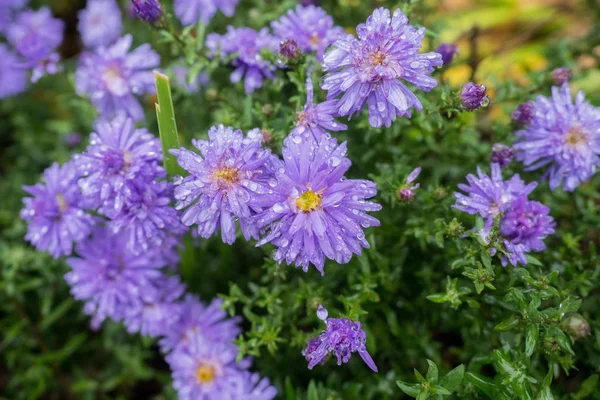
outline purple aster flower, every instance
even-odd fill
[[[111,45],[120,36],[122,29],[121,12],[117,3],[115,0],[89,0],[85,9],[81,10],[78,14],[78,29],[85,47],[92,48]]]
[[[102,117],[107,118],[116,116],[118,112],[123,111],[136,121],[144,119],[144,112],[135,95],[155,92],[152,68],[159,66],[160,57],[147,43],[129,52],[132,42],[132,35],[126,35],[109,47],[100,47],[94,52],[89,52],[82,55],[79,66],[76,72],[76,90],[79,95],[88,95]]]
[[[208,85],[210,81],[209,76],[203,71],[198,74],[191,83],[188,80],[188,76],[189,68],[182,66],[175,66],[172,70],[177,84],[188,92],[191,93],[198,93],[200,90],[200,88]]]
[[[307,100],[302,112],[298,112],[298,118],[296,122],[296,127],[291,131],[290,135],[301,135],[305,132],[311,132],[317,142],[322,135],[329,135],[328,131],[342,131],[347,129],[347,126],[334,120],[334,118],[337,114],[337,100],[329,100],[318,104],[314,104],[314,95],[311,75],[309,72],[306,83]]]
[[[4,0],[0,2],[0,33],[4,33],[6,29],[14,19],[14,14],[23,7],[27,4],[28,0]]]
[[[310,362],[312,359],[314,353],[319,347],[321,343],[321,341],[320,337],[314,337],[309,340],[306,347],[302,352],[304,357],[305,357],[306,361]],[[318,362],[322,365],[326,364],[325,363],[325,359],[324,357]]]
[[[163,278],[160,269],[163,265],[160,258],[153,252],[148,252],[136,255],[127,250],[123,236],[113,234],[106,229],[100,228],[94,232],[93,237],[80,243],[76,249],[79,257],[68,258],[67,262],[73,270],[64,276],[71,287],[71,292],[75,299],[85,301],[84,311],[93,317],[92,325],[96,330],[106,318],[111,318],[117,322],[123,318],[125,310],[130,308],[137,304],[142,291],[155,280]]]
[[[260,55],[260,50],[268,50],[274,52],[278,50],[278,40],[269,34],[268,29],[264,28],[258,32],[250,28],[234,28],[229,25],[227,33],[223,35],[211,34],[207,35],[206,45],[213,54],[220,50],[221,56],[225,56],[235,53],[239,55],[233,62],[233,66],[236,68],[230,77],[231,83],[237,83],[244,77],[244,89],[247,94],[262,86],[264,78],[273,79],[274,77],[273,73],[275,66],[271,63],[263,59]]]
[[[477,110],[482,107],[488,107],[490,100],[486,93],[486,89],[485,85],[481,84],[476,84],[472,82],[468,82],[463,88],[460,94],[460,98],[462,103],[466,110],[471,111]]]
[[[334,20],[321,8],[310,5],[306,6],[298,5],[295,10],[288,10],[287,15],[283,15],[278,21],[274,21],[271,25],[274,32],[280,41],[290,40],[294,40],[304,52],[316,52],[318,60],[322,61],[324,52],[327,47],[337,40],[345,36],[345,31],[340,26],[334,26]]]
[[[238,4],[239,0],[175,0],[174,7],[176,15],[184,26],[194,25],[199,22],[206,24],[211,20],[218,10],[221,10],[226,16],[230,17],[234,14],[236,5]]]
[[[327,72],[320,87],[328,91],[328,99],[340,98],[338,104],[338,114],[351,116],[355,113],[359,113],[368,101],[369,122],[373,127],[390,126],[397,115],[410,117],[410,107],[422,110],[422,105],[418,98],[410,91],[403,81],[411,83],[421,90],[429,91],[438,83],[430,75],[436,66],[442,66],[442,56],[434,52],[419,54],[426,28],[417,29],[408,23],[408,18],[397,8],[390,19],[390,11],[384,8],[379,8],[368,18],[366,24],[357,25],[358,40],[350,35],[336,41],[324,57],[323,69]]]
[[[163,16],[163,11],[160,4],[158,0],[131,0],[132,5],[138,17],[148,23],[152,24],[159,20]]]
[[[417,167],[412,171],[406,179],[405,184],[399,189],[398,194],[398,199],[404,202],[411,202],[415,195],[414,191],[420,187],[419,182],[412,186],[412,183],[416,180],[419,175],[421,171],[421,167]]]
[[[511,203],[510,207],[503,216],[500,222],[500,233],[504,239],[505,250],[509,253],[508,257],[502,256],[502,265],[505,266],[510,262],[514,267],[519,263],[527,265],[525,254],[532,251],[539,252],[547,248],[543,241],[546,236],[554,233],[554,229],[555,224],[554,220],[549,214],[549,208],[539,202],[527,200],[526,196],[522,196]]]
[[[62,66],[58,62],[60,61],[60,57],[58,53],[51,53],[45,58],[39,60],[37,65],[35,65],[32,71],[31,82],[34,83],[46,75],[53,75],[61,71],[62,71]]]
[[[9,97],[23,92],[27,87],[27,71],[24,67],[18,56],[14,53],[4,44],[0,44],[0,99]]]
[[[207,239],[220,229],[223,242],[232,244],[236,237],[236,219],[239,223],[246,240],[258,237],[258,228],[251,218],[262,209],[254,204],[259,198],[267,194],[276,184],[273,171],[279,162],[269,149],[262,149],[262,135],[258,129],[251,130],[245,138],[242,131],[220,125],[209,130],[209,140],[193,140],[193,144],[202,154],[198,154],[184,148],[170,150],[177,157],[179,164],[191,174],[176,181],[175,195],[177,209],[185,209],[181,219],[184,225],[189,226],[198,224],[198,235]]]
[[[6,28],[6,38],[22,56],[26,58],[28,64],[35,65],[42,59],[46,57],[56,49],[62,42],[63,38],[64,24],[62,20],[53,17],[52,13],[48,7],[43,7],[36,11],[28,10],[19,13],[12,23]]]
[[[165,172],[161,164],[162,157],[160,141],[145,129],[136,129],[132,120],[121,115],[110,122],[98,122],[96,132],[90,133],[90,144],[85,152],[79,156],[75,156],[75,161],[83,176],[79,183],[83,195],[95,201],[102,214],[111,217],[120,212],[125,202],[126,194],[130,189],[126,186],[126,182],[135,180],[146,182],[165,176]]]
[[[232,390],[231,379],[242,373],[243,364],[236,364],[237,346],[231,343],[209,340],[200,333],[190,337],[188,344],[175,350],[168,355],[165,359],[172,369],[173,386],[177,392],[179,400],[194,400],[231,399]]]
[[[516,123],[520,125],[527,125],[531,122],[533,118],[535,113],[534,106],[534,102],[527,102],[517,106],[517,108],[511,113],[512,120]]]
[[[378,369],[366,348],[366,335],[360,323],[343,318],[327,318],[327,312],[321,304],[317,313],[320,319],[324,321],[326,325],[326,330],[322,332],[318,339],[320,343],[316,349],[306,355],[309,360],[308,368],[311,369],[320,362],[331,352],[336,356],[338,365],[348,362],[351,357],[352,353],[357,352],[370,369],[378,373]]]
[[[301,56],[301,50],[296,41],[292,39],[288,39],[280,43],[279,51],[279,55],[284,64],[297,62]]]
[[[593,106],[586,101],[583,92],[579,92],[573,102],[568,84],[561,87],[553,87],[551,99],[540,95],[535,101],[535,114],[529,126],[522,130],[515,132],[518,137],[514,148],[516,152],[516,159],[524,163],[528,171],[548,166],[544,179],[548,178],[551,189],[555,189],[562,184],[564,190],[573,191],[581,183],[589,179],[595,174],[600,162],[598,155],[600,151],[600,109]]]
[[[442,43],[435,52],[440,53],[443,61],[443,65],[445,66],[449,65],[452,61],[456,53],[458,48],[456,44],[450,43]]]
[[[560,86],[567,82],[571,79],[572,75],[572,71],[570,68],[562,67],[560,68],[554,69],[551,74],[552,79],[557,86]]]
[[[24,190],[32,196],[23,199],[24,207],[21,211],[21,218],[28,222],[28,230],[25,239],[29,241],[40,251],[46,251],[55,258],[72,253],[73,244],[81,241],[88,236],[95,222],[94,218],[85,211],[88,207],[80,192],[77,182],[79,175],[73,163],[66,163],[61,168],[57,162],[44,171],[44,184],[37,184],[33,186],[23,186]]]
[[[501,143],[496,143],[492,146],[491,161],[492,163],[496,163],[500,165],[500,167],[504,167],[510,164],[512,160],[514,155],[514,151],[509,147]]]
[[[365,200],[376,195],[376,187],[373,182],[365,180],[344,179],[344,174],[351,167],[351,162],[346,156],[346,142],[338,146],[336,139],[323,135],[317,142],[310,133],[306,132],[301,135],[290,135],[284,142],[283,152],[284,166],[278,169],[271,193],[267,193],[259,199],[264,211],[255,218],[259,225],[267,234],[258,242],[257,247],[270,242],[277,246],[274,256],[275,261],[301,266],[306,273],[311,262],[322,275],[325,257],[342,264],[349,262],[353,254],[361,255],[362,249],[370,247],[365,237],[364,228],[379,225],[379,221],[366,212],[381,210],[381,205]]]
[[[467,194],[455,193],[456,202],[452,207],[470,214],[478,214],[484,218],[494,218],[507,210],[511,205],[513,201],[521,197],[526,196],[534,190],[538,183],[531,183],[527,185],[518,175],[514,175],[510,180],[506,181],[502,180],[502,174],[500,164],[492,164],[491,169],[492,173],[491,178],[478,167],[478,177],[470,174],[466,177],[468,185],[460,184],[457,186]]]
[[[185,291],[185,287],[176,276],[161,276],[161,277],[140,288],[139,296],[135,300],[135,304],[123,310],[124,323],[129,333],[134,333],[138,332],[144,336],[159,337],[164,335],[173,325],[176,321],[178,316],[175,310],[178,298],[182,296]]]
[[[230,375],[228,378],[229,393],[227,399],[234,400],[273,400],[277,394],[277,390],[272,386],[267,378],[261,378],[259,374],[246,371],[242,371],[239,373]]]
[[[174,325],[170,326],[164,337],[160,342],[162,350],[166,352],[188,344],[193,336],[200,334],[205,338],[212,341],[216,341],[229,342],[233,340],[240,334],[241,330],[239,326],[240,318],[228,318],[226,312],[221,309],[224,300],[216,298],[206,307],[196,296],[188,294],[183,301],[177,304],[174,309],[178,317]]]
[[[183,233],[183,227],[179,221],[179,216],[177,211],[168,204],[172,201],[173,193],[173,185],[165,181],[159,182],[147,182],[137,179],[126,181],[124,189],[123,204],[119,213],[113,216],[110,225],[114,233],[123,232],[129,250],[137,254],[147,251],[155,247],[162,247],[170,244],[169,238]]]

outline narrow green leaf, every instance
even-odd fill
[[[465,375],[466,380],[475,387],[478,392],[485,395],[490,398],[492,398],[493,388],[494,390],[494,384],[492,380],[488,378],[475,373],[467,372]]]
[[[44,330],[51,326],[55,322],[62,317],[75,302],[73,298],[68,298],[55,308],[54,308],[52,312],[43,318],[39,325],[40,329]]]
[[[419,400],[425,400],[429,397],[429,393],[425,391],[421,392],[420,392],[416,399]]]
[[[163,165],[169,177],[182,174],[181,169],[178,164],[176,157],[169,153],[169,149],[179,148],[179,141],[170,87],[169,78],[165,75],[157,71],[154,71],[156,90],[157,90],[158,104],[156,104],[156,110],[163,155]]]
[[[311,380],[308,387],[307,400],[319,400],[319,398],[317,390],[316,385],[313,380]]]
[[[448,396],[446,395],[451,395],[451,392],[447,390],[447,389],[443,387],[438,385],[433,385],[435,386],[430,387],[430,391],[432,394],[439,395]]]
[[[516,327],[519,323],[520,320],[514,315],[511,315],[510,317],[504,320],[494,327],[494,330],[501,331],[507,331],[511,330]]]
[[[420,383],[427,383],[427,381],[419,371],[415,368],[414,371],[414,373],[417,379]]]
[[[552,380],[552,369],[550,369],[544,380],[536,397],[536,400],[554,400],[550,387]]]
[[[528,265],[539,266],[543,266],[543,265],[538,259],[533,256],[529,255],[526,255],[526,258]]]
[[[455,391],[459,387],[462,382],[464,378],[464,373],[465,368],[463,363],[452,370],[447,374],[440,380],[439,385],[445,388],[451,393]]]
[[[531,357],[537,345],[539,333],[539,328],[536,324],[531,324],[527,326],[526,335],[526,340],[525,351],[527,357]]]
[[[411,384],[403,382],[399,380],[397,381],[396,382],[397,386],[407,395],[416,398],[419,394],[421,390],[421,386],[418,384]]]
[[[287,376],[285,380],[285,400],[296,400],[296,395],[295,390],[292,384],[291,380],[289,376]]]
[[[447,298],[445,293],[436,293],[438,294],[433,294],[426,297],[429,300],[435,303],[442,303],[446,301],[446,297]]]
[[[431,382],[437,382],[438,376],[438,369],[435,363],[427,358],[427,362],[429,366],[426,376],[427,380]]]

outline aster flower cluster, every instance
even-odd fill
[[[174,5],[175,14],[180,21],[184,26],[189,26],[200,22],[206,24],[213,18],[217,11],[221,11],[225,15],[229,17],[233,16],[236,7],[240,0],[175,0]]]
[[[119,6],[115,0],[89,0],[85,9],[81,10],[78,15],[78,29],[80,33],[83,44],[89,48],[96,48],[102,46],[108,46],[115,42],[122,32],[122,18]]]
[[[478,176],[468,175],[467,179],[468,185],[462,184],[458,187],[467,194],[455,193],[456,202],[453,207],[469,214],[478,215],[486,220],[484,229],[479,233],[483,240],[490,243],[493,238],[492,232],[495,224],[499,220],[499,229],[497,229],[497,242],[503,245],[501,249],[493,247],[489,250],[493,256],[500,250],[502,266],[506,266],[509,263],[515,266],[519,264],[527,265],[526,254],[532,251],[537,252],[544,250],[546,246],[542,240],[547,236],[554,233],[554,220],[549,214],[549,208],[539,202],[528,199],[528,195],[536,188],[536,183],[526,184],[517,174],[507,181],[502,180],[501,168],[499,164],[491,164],[492,173],[491,178],[478,168]]]
[[[600,164],[600,109],[586,101],[583,92],[579,92],[574,101],[571,95],[569,86],[566,82],[562,87],[552,87],[552,98],[538,96],[535,101],[526,103],[531,116],[527,119],[523,118],[524,125],[523,129],[516,131],[517,140],[514,149],[516,153],[516,160],[523,162],[527,170],[535,170],[547,167],[542,179],[547,179],[552,190],[562,186],[565,191],[572,191],[595,174]],[[518,110],[524,110],[524,106],[519,106]],[[520,111],[518,115],[521,116],[524,112]]]
[[[319,336],[314,338],[309,341],[304,351],[304,356],[309,363],[307,368],[311,369],[318,364],[324,364],[326,356],[331,353],[336,357],[338,365],[348,362],[353,353],[357,353],[372,371],[378,372],[377,366],[368,352],[366,348],[366,335],[359,322],[349,320],[345,318],[328,318],[328,311],[320,304],[317,313],[318,318],[326,323],[326,329]]]
[[[437,85],[436,80],[430,76],[435,67],[441,66],[443,62],[442,57],[438,52],[419,53],[425,33],[425,28],[416,28],[408,23],[408,18],[398,9],[391,15],[389,10],[381,8],[374,11],[365,24],[358,25],[356,30],[358,39],[350,35],[336,41],[324,55],[323,68],[326,72],[321,87],[328,92],[328,100],[340,97],[337,105],[339,115],[352,117],[354,113],[359,113],[368,102],[369,122],[373,127],[390,126],[398,115],[410,117],[410,107],[422,110],[422,104],[404,82],[409,82],[421,90],[429,91]]]

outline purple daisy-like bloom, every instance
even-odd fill
[[[463,88],[460,94],[460,98],[462,103],[466,110],[471,111],[477,110],[477,109],[488,106],[490,101],[486,93],[486,89],[485,85],[481,84],[476,84],[472,82],[468,82]]]
[[[548,179],[550,187],[553,191],[562,184],[563,190],[572,191],[581,183],[589,179],[595,174],[600,162],[600,109],[591,105],[585,99],[583,92],[579,92],[573,102],[568,84],[561,87],[552,87],[552,98],[540,96],[534,101],[535,113],[531,122],[525,129],[514,132],[518,137],[514,148],[516,152],[516,159],[524,163],[528,171],[548,167],[543,179]]]
[[[408,23],[408,19],[398,8],[390,18],[390,11],[384,8],[379,8],[368,18],[366,24],[357,25],[358,39],[350,35],[335,42],[330,50],[324,56],[323,68],[326,72],[321,87],[328,92],[328,99],[334,99],[343,94],[338,103],[338,115],[348,115],[350,119],[354,113],[359,113],[368,101],[369,122],[373,127],[390,126],[397,115],[410,117],[410,107],[422,110],[422,104],[403,82],[409,82],[421,90],[428,91],[437,85],[436,80],[430,76],[436,66],[442,66],[442,56],[434,52],[419,54],[426,28],[417,29]]]
[[[198,74],[191,83],[188,80],[188,76],[189,68],[182,66],[175,66],[172,70],[176,82],[179,86],[185,90],[190,93],[198,93],[200,90],[200,88],[208,85],[210,81],[209,76],[203,71]]]
[[[135,180],[148,181],[165,176],[165,172],[161,164],[162,157],[160,141],[151,134],[145,128],[136,129],[132,120],[121,115],[110,122],[98,122],[96,132],[90,133],[90,144],[85,153],[75,157],[75,161],[82,174],[82,178],[79,182],[83,195],[96,202],[102,214],[111,217],[120,212],[124,204],[127,190],[126,183]]]
[[[134,253],[139,254],[153,248],[169,246],[171,237],[181,235],[184,229],[179,220],[178,212],[169,204],[173,199],[173,185],[165,181],[159,182],[147,182],[137,179],[127,181],[124,188],[123,204],[119,213],[111,217],[110,226],[114,233],[123,232],[128,249]]]
[[[436,52],[440,54],[442,58],[443,62],[444,67],[445,66],[449,65],[452,61],[457,51],[458,47],[456,44],[450,43],[443,43],[437,48]]]
[[[406,179],[405,183],[398,191],[398,199],[405,202],[411,202],[415,195],[414,191],[420,187],[419,183],[414,184],[416,185],[411,184],[416,180],[419,175],[421,171],[421,167],[417,167],[412,171]]]
[[[228,381],[229,391],[227,399],[232,400],[273,400],[277,394],[277,390],[272,386],[267,378],[261,378],[259,374],[246,371],[241,371],[240,373],[229,376]]]
[[[306,6],[298,5],[295,10],[290,10],[277,21],[272,22],[271,26],[275,34],[281,42],[290,39],[297,42],[301,49],[306,52],[316,52],[318,60],[322,61],[324,52],[327,47],[345,35],[343,28],[334,25],[334,21],[322,8],[311,5]]]
[[[329,135],[328,131],[342,131],[347,129],[347,125],[337,122],[334,118],[337,114],[337,100],[329,100],[318,104],[314,104],[314,96],[312,79],[309,72],[306,83],[307,99],[303,111],[298,112],[298,117],[296,123],[296,127],[291,131],[290,135],[301,135],[305,132],[311,132],[317,142],[322,135]]]
[[[554,220],[549,214],[549,208],[541,203],[535,201],[527,200],[526,196],[522,196],[511,203],[510,207],[503,216],[500,222],[500,234],[505,238],[504,242],[505,250],[509,253],[508,257],[502,256],[502,265],[505,266],[510,262],[515,267],[518,263],[527,264],[525,254],[532,251],[539,252],[547,248],[543,240],[546,236],[554,233],[554,229],[555,224]]]
[[[154,93],[155,89],[152,68],[159,66],[160,57],[147,43],[129,52],[132,42],[131,34],[118,39],[112,46],[99,48],[94,52],[89,52],[82,55],[79,66],[76,72],[76,90],[79,95],[87,95],[96,107],[103,118],[112,118],[122,111],[136,121],[143,119],[144,115],[143,109],[135,96],[147,93]]]
[[[134,305],[123,310],[123,319],[129,333],[134,333],[138,332],[144,336],[159,337],[165,335],[177,320],[177,314],[175,310],[178,298],[182,296],[185,291],[185,287],[176,276],[162,276],[142,287]]]
[[[160,4],[158,0],[131,0],[131,3],[135,12],[139,18],[148,23],[152,24],[159,20],[163,16],[163,11]]]
[[[137,304],[142,291],[156,279],[162,279],[162,273],[160,269],[163,265],[160,258],[153,252],[148,252],[137,255],[130,252],[126,247],[122,236],[116,235],[103,228],[99,228],[94,232],[93,237],[79,244],[76,249],[79,256],[70,258],[66,261],[73,270],[65,275],[65,279],[71,287],[71,292],[75,299],[85,301],[84,311],[93,317],[92,325],[96,330],[107,317],[119,322],[123,318],[125,310],[130,308]]]
[[[219,9],[224,14],[229,17],[233,16],[234,12],[239,0],[175,0],[174,7],[176,15],[182,24],[185,26],[193,25],[199,22],[206,24],[210,21]]]
[[[349,320],[345,318],[328,318],[326,309],[320,305],[317,314],[319,318],[325,322],[326,326],[326,330],[321,333],[317,339],[321,342],[316,349],[306,355],[309,360],[308,368],[311,369],[323,360],[330,352],[336,356],[338,366],[348,362],[351,357],[352,353],[357,352],[370,369],[378,373],[377,367],[366,348],[366,335],[359,322]]]
[[[533,102],[527,102],[517,106],[515,110],[512,112],[511,117],[514,122],[520,125],[527,125],[531,122],[533,118],[535,113],[534,104]]]
[[[470,174],[466,177],[468,185],[460,184],[457,186],[467,194],[455,193],[456,202],[452,207],[470,214],[478,214],[484,218],[492,218],[497,216],[508,209],[514,200],[527,195],[533,191],[538,183],[525,184],[518,174],[513,176],[510,180],[506,181],[502,180],[502,174],[500,164],[492,164],[491,169],[492,173],[491,178],[478,167],[478,177]]]
[[[232,391],[231,378],[241,374],[245,363],[236,364],[237,346],[231,343],[209,340],[199,333],[190,337],[186,346],[180,347],[169,354],[165,359],[172,369],[173,386],[177,392],[179,400],[202,400],[223,399],[228,400],[232,398]]]
[[[263,59],[260,55],[260,51],[264,49],[274,52],[278,50],[278,40],[269,34],[268,29],[264,28],[258,32],[250,28],[235,28],[228,26],[227,33],[223,35],[211,34],[207,35],[206,45],[213,54],[220,50],[221,56],[225,56],[235,53],[239,56],[233,61],[233,65],[236,69],[231,74],[230,79],[232,83],[236,83],[240,81],[244,78],[244,89],[247,94],[252,92],[262,86],[264,78],[273,79],[274,75],[275,66],[271,63]]]
[[[291,135],[284,141],[283,153],[284,165],[278,169],[272,192],[261,196],[259,204],[264,207],[264,211],[256,217],[256,221],[266,234],[256,245],[260,246],[270,242],[277,246],[274,256],[275,261],[301,266],[306,273],[311,262],[323,276],[325,257],[342,264],[349,262],[353,254],[361,255],[362,249],[370,247],[365,237],[364,228],[380,225],[377,219],[366,213],[381,210],[381,205],[365,200],[376,195],[376,186],[372,181],[364,180],[344,179],[344,174],[351,167],[351,162],[346,156],[346,143],[338,144],[336,139],[323,135],[317,142],[309,132],[301,134]]]
[[[188,294],[183,301],[177,304],[174,309],[178,317],[176,323],[170,327],[163,338],[160,343],[162,350],[166,352],[188,344],[192,337],[198,334],[209,340],[227,342],[234,340],[239,334],[241,330],[239,326],[240,318],[228,318],[227,314],[221,307],[223,303],[222,299],[214,298],[208,306],[204,305],[195,295]]]
[[[14,53],[4,44],[0,44],[0,99],[9,97],[23,92],[27,87],[27,72],[18,56]]]
[[[220,229],[223,242],[232,244],[236,237],[236,219],[239,223],[245,239],[258,238],[258,229],[252,217],[263,209],[255,205],[257,199],[268,194],[276,184],[273,171],[280,162],[269,150],[262,147],[262,135],[259,129],[251,130],[245,138],[242,131],[220,125],[209,130],[209,140],[193,140],[193,145],[200,151],[200,155],[184,148],[169,151],[177,157],[179,164],[191,174],[176,181],[175,195],[177,210],[185,209],[181,218],[184,225],[189,226],[197,224],[199,237],[208,238]]]
[[[500,165],[500,167],[504,167],[510,164],[514,156],[514,151],[509,147],[501,143],[496,143],[492,146],[491,159],[491,163],[496,163]]]
[[[64,22],[61,20],[53,17],[51,10],[47,7],[43,7],[36,11],[30,10],[24,11],[18,14],[14,20],[6,29],[6,37],[8,41],[27,61],[28,65],[34,66],[42,59],[46,57],[51,53],[63,42]]]
[[[44,184],[37,184],[33,186],[23,186],[24,190],[34,197],[27,197],[23,199],[24,207],[21,211],[21,218],[28,222],[28,230],[25,239],[29,241],[40,251],[46,251],[55,258],[72,253],[73,244],[81,241],[89,235],[95,222],[94,218],[85,211],[89,208],[80,192],[77,182],[79,175],[73,163],[66,163],[61,168],[57,162],[44,171]]]
[[[53,75],[61,71],[62,71],[62,66],[58,62],[60,61],[60,57],[58,53],[50,53],[47,57],[42,59],[38,61],[38,63],[32,70],[31,82],[34,83],[46,75]]]
[[[0,33],[4,33],[6,29],[13,21],[15,17],[14,14],[28,3],[28,0],[4,0],[0,2]]]
[[[81,10],[78,14],[78,29],[85,47],[92,48],[111,45],[120,36],[122,29],[122,18],[120,8],[115,0],[89,0],[85,9]]]

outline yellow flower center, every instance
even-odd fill
[[[216,180],[218,185],[223,188],[227,188],[233,185],[238,183],[240,179],[239,174],[239,170],[236,168],[228,167],[224,167],[214,171],[212,175],[213,179]]]
[[[322,203],[322,195],[315,193],[311,188],[305,192],[296,199],[296,206],[304,212],[311,212],[316,210],[320,208]]]
[[[65,212],[66,212],[68,205],[65,199],[63,194],[59,193],[55,195],[59,210],[61,214]]]
[[[202,364],[197,368],[196,372],[196,376],[198,383],[204,384],[212,382],[215,378],[215,370],[212,366],[204,364]]]
[[[578,145],[586,143],[586,138],[583,132],[577,129],[572,129],[567,132],[566,139],[567,144],[572,147],[577,147]]]
[[[385,63],[386,59],[386,55],[382,54],[383,53],[379,50],[378,50],[375,52],[371,53],[371,56],[372,64],[375,66],[383,65]]]

